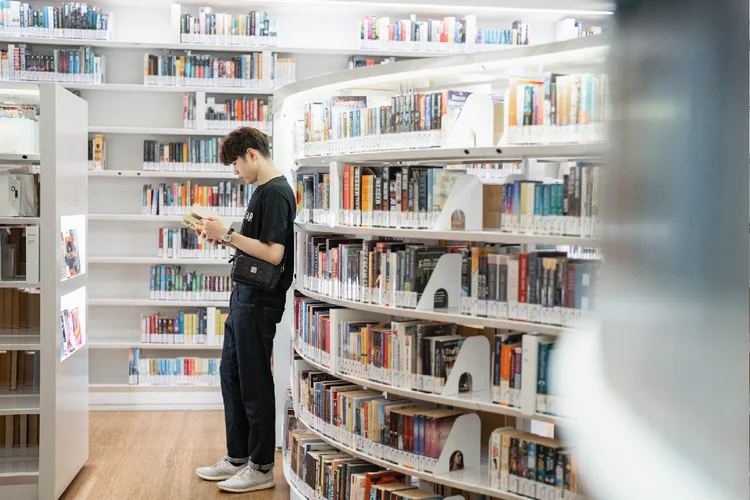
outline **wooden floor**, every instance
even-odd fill
[[[275,476],[277,486],[273,489],[244,494],[232,494],[221,492],[214,483],[201,480],[193,473],[196,467],[214,464],[225,452],[223,414],[219,412],[91,412],[90,417],[90,459],[62,496],[60,500],[197,500],[226,499],[270,500],[289,499],[289,489],[282,472],[281,455],[277,454]]]

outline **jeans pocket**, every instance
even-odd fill
[[[239,304],[248,306],[252,306],[255,298],[250,288],[245,286],[237,286],[234,291],[234,298]]]

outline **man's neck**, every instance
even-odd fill
[[[260,166],[258,173],[256,184],[259,186],[264,184],[273,179],[281,175],[281,172],[277,169],[272,161],[269,161]]]

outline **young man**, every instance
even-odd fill
[[[220,374],[225,417],[227,454],[212,466],[198,468],[195,473],[204,480],[220,481],[217,486],[224,491],[240,493],[275,487],[273,472],[275,452],[275,402],[271,360],[275,332],[284,310],[286,293],[293,280],[293,221],[296,210],[296,200],[290,185],[271,160],[267,135],[253,128],[243,127],[228,134],[220,145],[220,159],[226,165],[234,165],[234,174],[249,184],[256,184],[239,234],[215,220],[205,221],[202,237],[231,246],[237,250],[272,264],[284,266],[277,289],[267,293],[235,282],[226,324]]]

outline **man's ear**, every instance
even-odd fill
[[[249,148],[248,148],[246,152],[247,157],[252,161],[257,161],[258,157],[258,154],[256,150]]]

